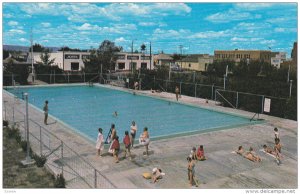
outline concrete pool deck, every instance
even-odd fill
[[[106,155],[102,157],[96,157],[95,143],[75,133],[64,125],[58,122],[52,125],[43,125],[43,113],[33,107],[29,107],[29,112],[30,118],[36,121],[63,140],[70,147],[75,148],[76,152],[88,161],[119,188],[172,188],[176,189],[185,188],[190,188],[187,178],[187,163],[186,158],[189,154],[192,147],[202,144],[204,147],[207,159],[206,161],[197,162],[195,168],[197,178],[201,182],[198,188],[213,189],[240,188],[239,189],[279,188],[294,189],[298,188],[298,137],[297,122],[290,120],[264,115],[259,116],[266,121],[263,123],[238,127],[222,130],[166,139],[152,141],[149,146],[150,152],[150,156],[143,156],[144,148],[138,145],[132,150],[133,160],[122,159],[124,152],[120,154],[120,162],[116,164],[113,157]],[[178,100],[185,103],[203,107],[223,112],[245,116],[250,118],[255,114],[249,112],[218,106],[212,100],[205,104],[205,99],[183,96]],[[274,158],[259,151],[264,144],[274,147],[274,127],[278,127],[280,132],[281,142],[283,146],[282,151],[284,158],[280,166],[277,165]],[[240,144],[247,150],[251,145],[258,155],[262,158],[262,162],[258,163],[254,163],[242,157],[232,153]],[[158,183],[154,184],[142,177],[142,173],[151,171],[155,167],[160,167],[166,174]],[[137,91],[141,94],[174,100],[176,95],[164,92],[160,93],[152,93],[149,91]],[[3,92],[3,100],[7,103],[13,103],[14,98],[5,92]],[[86,188],[86,187],[70,182],[68,183],[67,188]],[[24,112],[24,103],[20,102],[16,108]],[[137,137],[142,131],[142,124],[137,123],[139,127]],[[123,140],[123,134],[121,134],[119,139]],[[111,88],[126,90],[122,89],[109,86]],[[105,129],[105,135],[109,129]],[[51,117],[49,122],[54,121]],[[149,132],[151,138],[151,129]]]

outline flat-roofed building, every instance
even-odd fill
[[[173,59],[170,54],[167,54],[161,53],[153,56],[154,62],[154,64],[159,66],[164,65],[170,66],[168,65],[172,64],[173,60]]]
[[[281,65],[285,60],[286,62],[286,53],[284,52],[277,52],[279,53],[275,54],[275,57],[271,57],[271,65],[279,69],[281,66]]]
[[[271,63],[271,57],[275,56],[276,55],[272,52],[268,50],[240,50],[236,49],[234,50],[215,50],[214,53],[214,60],[231,60],[235,62],[237,64],[241,62],[243,60],[249,61],[258,60],[264,62]]]
[[[120,52],[116,54],[117,56],[117,58],[115,66],[115,70],[118,71],[126,71],[134,69],[137,70],[141,68],[142,69],[153,69],[153,55],[151,61],[150,59],[150,54],[136,53],[122,52]]]
[[[208,67],[208,65],[213,63],[213,56],[212,56],[208,54],[191,54],[184,58],[180,61],[177,61],[177,63],[181,66],[182,64],[182,69],[192,70],[197,71],[206,71]]]
[[[50,57],[49,60],[55,59],[53,65],[56,65],[61,69],[65,71],[80,71],[83,69],[84,65],[84,60],[89,58],[90,54],[89,52],[69,51],[59,51],[55,52],[49,52]],[[41,63],[42,61],[40,56],[44,53],[42,52],[35,52],[33,53],[34,63]],[[31,53],[29,53],[29,60],[31,60]]]

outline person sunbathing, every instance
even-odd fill
[[[254,152],[252,147],[251,146],[249,150],[244,156],[244,157],[254,162],[260,162],[261,160],[261,159],[258,155],[254,154],[256,153]]]
[[[239,146],[237,151],[235,151],[237,154],[242,155],[244,154],[244,150],[242,146]]]
[[[152,171],[152,179],[153,183],[157,182],[159,180],[157,179],[162,179],[162,176],[166,174],[165,173],[164,174],[160,168],[154,168]]]
[[[263,148],[265,152],[273,155],[276,155],[275,151],[271,148],[266,145],[263,145]]]

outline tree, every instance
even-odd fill
[[[142,44],[141,47],[141,52],[144,53],[146,49],[146,45],[144,44]]]
[[[48,49],[46,49],[46,48],[41,45],[37,43],[36,42],[33,46],[33,52],[43,52]],[[29,49],[29,52],[31,52],[31,46]]]
[[[55,59],[55,58],[50,60],[50,55],[48,51],[47,50],[45,51],[42,53],[41,52],[40,58],[42,62],[38,62],[41,64],[45,66],[50,66],[54,63]]]
[[[83,51],[77,48],[73,49],[68,47],[69,46],[63,46],[65,47],[61,47],[58,51]]]
[[[116,53],[122,51],[122,47],[119,47],[115,45],[115,43],[108,40],[104,40],[100,45],[98,49],[92,49],[90,53],[90,58],[83,61],[85,65],[84,70],[86,72],[92,72],[92,73],[101,71],[101,64],[102,66],[102,71],[105,72],[115,69],[115,61],[117,60],[117,56]]]
[[[21,85],[25,85],[28,84],[27,79],[29,75],[29,70],[28,65],[20,64],[15,64],[13,59],[11,57],[7,63],[3,64],[3,75],[7,75],[14,74],[15,76],[14,78],[17,83],[18,81]],[[9,77],[4,76],[4,85],[10,85],[11,81],[11,78]],[[8,80],[5,78],[9,78]]]
[[[5,50],[3,50],[3,60],[7,58],[8,56],[9,58],[9,51]]]

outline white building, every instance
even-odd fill
[[[84,66],[84,64],[83,60],[89,58],[90,54],[89,52],[85,52],[67,51],[58,51],[56,52],[51,52],[49,53],[50,57],[50,60],[55,59],[53,65],[57,65],[57,66],[65,71],[81,71]],[[40,52],[35,52],[33,53],[34,63],[38,63],[42,62],[40,57],[42,53]],[[29,60],[31,60],[31,53],[29,53]]]
[[[288,59],[286,57],[286,52],[277,52],[279,53],[274,56],[276,57],[271,57],[271,65],[273,65],[275,67],[279,69],[281,64]]]
[[[117,52],[117,58],[115,68],[116,71],[126,70],[130,70],[134,69],[137,70],[141,68],[142,69],[152,69],[154,68],[153,63],[153,56],[151,56],[151,60],[150,59],[150,54],[136,53],[119,52],[118,54]],[[151,65],[150,62],[151,61]]]

